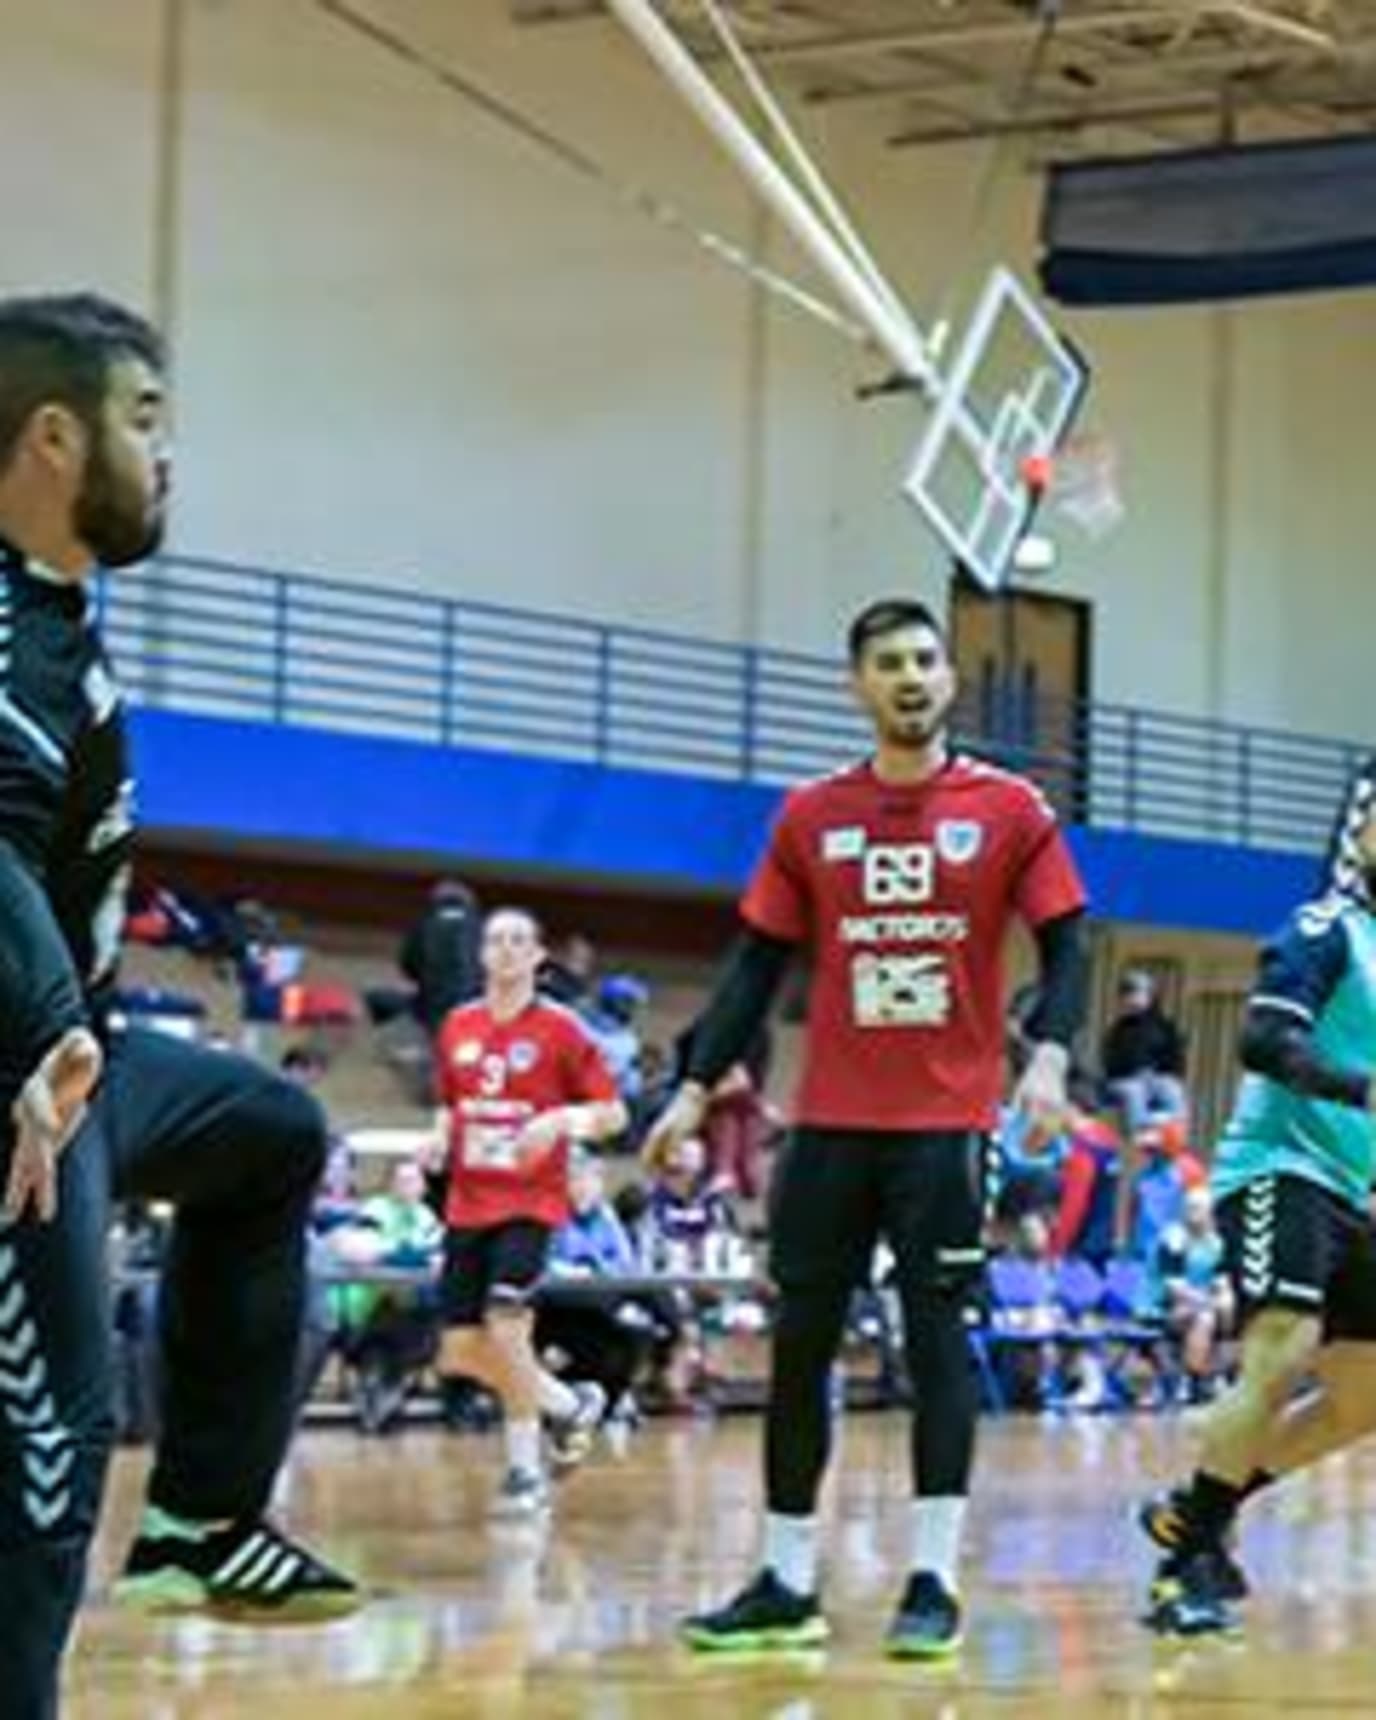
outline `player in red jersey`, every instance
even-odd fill
[[[867,1278],[875,1243],[883,1235],[894,1253],[915,1399],[911,1574],[887,1641],[891,1654],[935,1657],[959,1646],[961,1627],[956,1570],[978,1412],[964,1319],[983,1267],[984,1157],[1004,1081],[1003,942],[1014,917],[1034,929],[1042,965],[1031,1056],[1017,1099],[1047,1134],[1064,1114],[1068,1049],[1084,1010],[1083,889],[1048,802],[1026,780],[951,752],[946,732],[956,681],[941,628],[923,604],[894,599],[870,605],[850,627],[854,690],[876,727],[873,758],[789,794],[741,907],[745,929],[694,1035],[687,1076],[648,1144],[653,1157],[698,1127],[707,1095],[762,1022],[793,953],[806,948],[813,966],[805,1059],[792,1132],[771,1188],[772,1273],[778,1287],[765,1457],[768,1514],[762,1571],[731,1604],[685,1623],[687,1641],[702,1649],[793,1647],[824,1641],[828,1629],[817,1599],[816,1496],[829,1451],[828,1382],[853,1290]]]
[[[502,1516],[533,1516],[547,1508],[548,1494],[539,1432],[542,1413],[550,1425],[552,1459],[563,1466],[581,1457],[605,1406],[597,1386],[566,1386],[541,1368],[532,1346],[530,1298],[543,1272],[550,1234],[569,1217],[568,1154],[570,1144],[611,1138],[625,1129],[628,1117],[609,1070],[591,1037],[570,1011],[537,997],[536,978],[546,954],[537,922],[524,911],[503,908],[485,921],[481,954],[485,985],[482,1001],[453,1010],[441,1025],[437,1041],[438,1088],[450,1167],[442,1296],[445,1331],[440,1368],[479,1380],[499,1396],[505,1413],[508,1468],[495,1506]]]

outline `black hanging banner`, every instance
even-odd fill
[[[1065,304],[1092,306],[1144,305],[1226,300],[1376,284],[1376,137],[1361,136],[1066,164],[1051,169],[1042,215],[1041,281],[1049,296]]]

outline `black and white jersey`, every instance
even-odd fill
[[[56,580],[0,540],[0,1085],[11,1089],[61,1033],[96,1013],[114,977],[123,925],[134,827],[134,791],[128,768],[122,702],[108,660],[91,623],[87,595],[81,586]]]

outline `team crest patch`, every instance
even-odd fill
[[[936,848],[941,858],[950,864],[959,865],[972,861],[980,851],[983,839],[983,829],[979,823],[967,820],[949,820],[939,822],[936,831]]]
[[[509,1049],[507,1059],[510,1069],[517,1074],[527,1073],[534,1068],[539,1058],[539,1046],[530,1041],[521,1040],[513,1042]]]
[[[467,1040],[458,1045],[453,1054],[453,1063],[459,1067],[471,1067],[476,1065],[481,1061],[483,1054],[483,1047],[480,1040]]]
[[[846,827],[823,832],[822,855],[824,862],[837,863],[863,858],[866,846],[866,833],[863,827]]]

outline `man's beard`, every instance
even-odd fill
[[[134,482],[120,476],[110,463],[103,438],[94,439],[81,490],[76,502],[74,521],[77,534],[102,567],[117,568],[140,562],[155,554],[163,539],[165,526],[164,509],[151,506]]]
[[[884,726],[884,738],[888,744],[900,750],[923,751],[940,738],[946,729],[951,707],[947,705],[934,706],[915,719],[905,719],[895,715]]]

